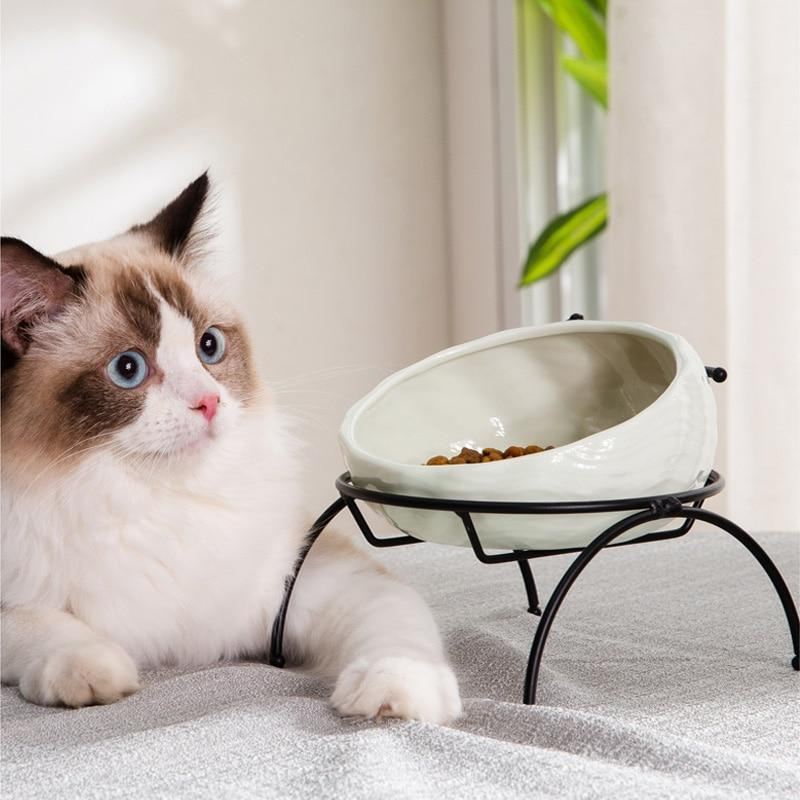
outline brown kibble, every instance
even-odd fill
[[[504,451],[503,456],[505,458],[515,458],[524,455],[524,449],[518,446],[510,446]]]
[[[486,463],[518,457],[554,449],[553,444],[543,448],[537,444],[523,446],[511,445],[504,451],[491,447],[484,448],[481,452],[473,448],[463,447],[459,453],[452,457],[437,455],[430,458],[425,464],[433,466],[449,464],[454,465],[465,464]]]
[[[459,457],[464,458],[466,463],[477,463],[481,461],[481,453],[473,449],[463,447],[460,453],[459,452]]]

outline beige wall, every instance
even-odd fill
[[[609,114],[608,180],[611,202],[608,271],[608,318],[639,319],[684,335],[708,363],[729,368],[729,382],[714,388],[721,419],[718,465],[728,479],[728,489],[720,500],[732,518],[756,530],[800,528],[800,276],[800,99],[796,77],[800,74],[800,5],[793,0],[703,0],[614,0],[610,5],[610,61],[612,96]]]
[[[3,0],[2,232],[24,238],[50,253],[84,240],[105,237],[144,217],[208,165],[219,182],[220,266],[243,291],[263,370],[283,387],[282,399],[305,420],[305,433],[314,442],[312,504],[318,506],[332,495],[332,479],[342,468],[335,434],[345,408],[388,373],[449,344],[441,19],[439,3],[431,0],[316,0],[312,3],[277,0],[136,0],[79,2]]]
[[[610,5],[610,60],[612,95],[608,119],[608,185],[610,205],[607,311],[608,319],[638,320],[681,334],[692,344],[707,364],[726,364],[724,284],[725,264],[724,219],[724,129],[722,86],[724,55],[719,46],[705,46],[720,39],[717,25],[725,0],[709,0],[700,4],[685,0],[659,6],[650,1],[621,0]],[[727,473],[727,415],[722,388],[714,388],[720,414],[720,441],[717,460],[718,469]],[[691,6],[691,28],[685,24]],[[721,510],[725,502],[715,501]]]
[[[733,508],[753,527],[800,531],[800,280],[800,5],[794,0],[734,3],[728,0],[725,19],[726,51],[726,257],[728,268],[726,287],[728,355],[730,369],[729,420],[729,459]]]
[[[451,335],[454,342],[466,341],[521,324],[521,299],[517,287],[521,262],[528,245],[522,191],[524,180],[520,155],[516,16],[517,4],[511,0],[442,0],[444,35],[446,109],[447,113],[448,217],[450,235]]]

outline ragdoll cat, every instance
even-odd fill
[[[303,538],[306,517],[291,437],[267,389],[260,383],[242,324],[194,258],[209,181],[204,174],[150,221],[114,238],[48,258],[17,239],[2,239],[2,682],[16,684],[32,703],[74,706],[114,702],[138,689],[137,669],[162,665],[202,665],[225,659],[264,656],[272,620]],[[459,692],[429,610],[419,596],[329,530],[319,539],[299,577],[287,622],[286,641],[290,662],[308,664],[335,682],[331,703],[342,714],[366,717],[391,716],[443,723],[460,714]]]

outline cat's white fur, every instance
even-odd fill
[[[303,538],[307,518],[299,488],[295,444],[275,406],[268,399],[257,410],[245,409],[197,361],[195,334],[189,321],[162,302],[162,333],[157,356],[166,380],[149,393],[144,412],[134,424],[114,436],[114,449],[146,456],[134,463],[102,447],[82,455],[79,465],[54,479],[44,476],[22,481],[4,470],[2,489],[2,681],[19,685],[24,696],[35,703],[77,705],[114,701],[138,689],[137,668],[165,665],[196,665],[265,653],[272,621]],[[415,592],[379,569],[358,550],[326,531],[312,552],[298,580],[288,619],[286,637],[291,652],[335,681],[332,703],[341,713],[370,717],[388,715],[444,723],[461,713],[458,689],[428,608]],[[205,420],[189,407],[193,398],[208,390],[220,393],[221,403],[209,437]],[[178,461],[165,470],[155,451],[179,451]]]

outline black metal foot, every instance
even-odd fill
[[[516,563],[518,563],[522,576],[525,587],[528,603],[527,612],[537,616],[541,616],[541,609],[539,605],[538,593],[535,581],[530,564],[528,560],[521,560]]]
[[[535,704],[538,677],[545,643],[555,617],[571,586],[591,560],[604,548],[665,540],[686,534],[695,521],[703,521],[723,530],[743,544],[764,569],[781,601],[789,626],[794,654],[791,663],[794,670],[800,671],[800,623],[794,601],[780,573],[762,547],[741,528],[725,518],[701,508],[705,499],[720,492],[724,486],[724,478],[712,470],[704,487],[671,495],[615,500],[588,501],[564,503],[501,503],[414,497],[379,492],[355,487],[346,472],[335,481],[340,496],[319,518],[308,532],[306,543],[297,560],[294,574],[287,578],[284,598],[273,624],[269,662],[276,667],[284,667],[283,641],[286,616],[297,575],[314,542],[334,517],[347,506],[367,542],[377,547],[390,547],[420,542],[415,537],[408,535],[377,539],[354,501],[360,500],[384,505],[453,512],[461,519],[474,553],[481,563],[492,564],[516,561],[521,571],[528,601],[528,612],[541,617],[533,640],[525,678],[523,703]],[[599,534],[587,547],[545,551],[527,550],[489,554],[484,550],[472,520],[471,513],[552,514],[597,513],[606,512],[637,511]],[[578,556],[563,575],[542,612],[529,560],[533,558],[578,552]],[[679,529],[644,535],[624,542],[613,542],[623,533],[645,523],[664,518],[683,519]],[[725,377],[715,369],[709,368],[710,377],[720,380]]]
[[[285,658],[283,652],[285,622],[289,605],[298,574],[312,546],[330,522],[344,509],[346,504],[344,498],[340,497],[322,513],[309,530],[305,544],[298,557],[293,573],[287,579],[283,600],[273,623],[268,661],[270,665],[280,668],[285,667]]]
[[[595,538],[578,556],[563,575],[550,597],[535,633],[527,666],[523,697],[523,702],[528,705],[535,705],[538,677],[546,639],[557,612],[567,593],[579,575],[597,553],[621,534],[634,527],[658,518],[658,511],[646,510],[634,514],[614,525]]]
[[[593,540],[579,555],[564,574],[550,597],[536,631],[529,658],[525,681],[523,703],[531,705],[535,703],[539,670],[546,640],[554,619],[570,588],[587,565],[602,549],[628,530],[656,519],[665,517],[691,519],[706,522],[726,532],[741,542],[757,560],[769,577],[784,609],[795,654],[792,663],[794,669],[800,671],[800,621],[793,599],[778,569],[763,549],[748,533],[731,521],[717,514],[698,507],[683,507],[666,509],[654,507],[647,510],[636,513],[610,527]]]

